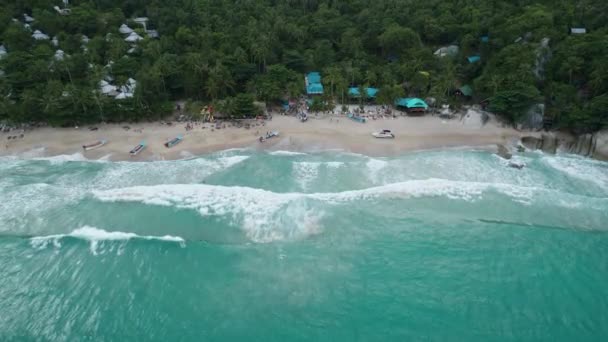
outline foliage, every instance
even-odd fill
[[[323,107],[336,101],[345,103],[349,87],[379,87],[377,103],[390,104],[402,96],[435,97],[439,103],[454,102],[453,91],[464,84],[473,85],[476,97],[471,101],[490,100],[490,108],[516,122],[530,103],[545,100],[548,115],[554,116],[559,127],[582,131],[596,130],[606,125],[605,103],[608,90],[608,23],[604,14],[607,8],[604,0],[551,0],[507,1],[455,0],[401,1],[262,0],[256,1],[188,0],[163,1],[153,0],[103,0],[70,2],[71,15],[60,15],[52,8],[62,2],[53,0],[19,0],[5,3],[0,9],[0,41],[9,52],[0,59],[0,118],[15,121],[46,121],[55,125],[69,125],[96,121],[155,120],[170,112],[175,99],[189,99],[203,103],[213,102],[224,112],[236,116],[253,115],[253,99],[273,102],[300,96],[304,90],[303,73],[315,70],[321,72],[326,96],[314,106]],[[115,99],[100,92],[100,81],[107,80],[117,87],[126,85],[130,77],[138,81],[133,98]],[[126,23],[145,39],[134,44],[126,42],[117,28]],[[437,57],[432,52],[450,44],[457,44],[461,51],[454,57]],[[161,37],[150,39],[142,26],[131,19],[148,16],[147,29],[156,29]],[[34,40],[31,35],[35,29],[58,39],[58,47],[49,40]],[[538,47],[543,38],[549,38],[547,61],[539,59]],[[588,34],[569,35],[569,27],[586,27]],[[24,12],[36,19],[27,29],[24,24]],[[480,62],[470,64],[465,57],[479,54]],[[55,60],[56,49],[64,50],[64,60]],[[91,40],[83,43],[83,34]]]

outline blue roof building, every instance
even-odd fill
[[[306,87],[307,94],[310,95],[316,95],[323,94],[324,90],[323,85],[320,83],[309,83]]]
[[[310,83],[321,83],[321,77],[319,72],[309,72],[306,77],[309,84]]]
[[[467,58],[468,62],[472,64],[473,63],[479,62],[481,59],[481,57],[477,55],[472,55],[474,56],[470,56]]]
[[[310,72],[305,76],[306,90],[307,94],[310,95],[318,95],[323,94],[324,90],[323,86],[321,83],[321,77],[319,72]]]
[[[428,104],[423,100],[419,98],[400,98],[395,101],[395,105],[398,107],[402,107],[407,109],[409,111],[426,111],[428,108]]]
[[[369,87],[365,89],[368,98],[374,98],[376,97],[379,90],[377,88]],[[360,97],[360,91],[358,87],[350,87],[348,91],[348,95],[352,97]]]

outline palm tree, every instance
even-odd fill
[[[228,91],[233,90],[234,86],[234,81],[228,69],[221,64],[218,59],[215,66],[209,70],[209,75],[206,87],[207,93],[213,100],[217,99],[219,95],[225,95]]]
[[[374,71],[370,70],[367,70],[365,74],[365,82],[370,85],[375,85],[377,82],[377,75]]]
[[[335,89],[335,85],[337,80],[342,77],[342,73],[340,69],[337,67],[330,67],[326,69],[325,74],[324,81],[329,82],[330,88],[330,93],[333,97]]]
[[[341,94],[341,103],[344,104],[345,102],[345,96],[348,90],[348,82],[341,74],[335,82],[336,89],[339,94]]]

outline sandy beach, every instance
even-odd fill
[[[98,131],[90,131],[88,127],[70,128],[40,128],[25,132],[23,138],[7,140],[16,132],[0,134],[2,142],[0,156],[14,155],[25,158],[81,154],[87,159],[130,160],[138,161],[179,159],[232,148],[246,148],[308,152],[332,149],[337,149],[374,156],[389,156],[417,150],[463,147],[490,147],[500,144],[514,144],[524,135],[531,134],[500,126],[493,117],[484,125],[465,119],[444,120],[434,116],[385,118],[359,123],[344,117],[312,117],[306,122],[301,122],[293,117],[275,115],[270,121],[252,121],[253,127],[248,129],[235,127],[228,122],[223,129],[211,129],[211,124],[197,124],[192,130],[186,131],[186,123],[175,123],[170,126],[158,123],[112,124],[96,125]],[[396,135],[396,139],[375,139],[370,133],[388,128]],[[83,151],[82,145],[94,142],[101,139],[109,140],[105,146],[91,151]],[[184,141],[171,149],[164,147],[164,141],[183,134]],[[280,137],[261,143],[257,139],[268,131],[280,131]],[[128,152],[142,140],[146,142],[147,148],[137,156],[130,156]],[[131,127],[127,131],[124,126]]]

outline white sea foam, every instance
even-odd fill
[[[368,174],[368,175],[371,181],[375,183],[379,182],[380,175],[383,169],[388,165],[387,161],[371,158],[367,161],[366,165]]]
[[[294,178],[298,183],[303,190],[307,190],[311,184],[313,182],[317,179],[321,163],[317,162],[294,162],[293,165],[293,174]]]
[[[156,184],[160,182],[173,183],[198,183],[202,181],[207,177],[215,173],[220,172],[248,159],[250,156],[236,156],[227,156],[214,159],[204,158],[197,158],[185,160],[171,161],[161,161],[136,163],[130,162],[121,162],[113,163],[106,168],[91,182],[97,188],[112,188],[118,186],[128,186]]]
[[[315,201],[320,201],[326,204],[335,204],[386,198],[444,197],[458,200],[473,201],[481,199],[485,191],[494,191],[507,195],[514,201],[527,204],[536,192],[544,190],[504,184],[452,181],[440,179],[407,181],[359,190],[354,190],[335,193],[277,193],[265,190],[246,187],[231,187],[200,184],[184,184],[144,186],[92,192],[94,196],[101,201],[114,202],[134,202],[196,210],[203,216],[222,216],[231,220],[231,224],[243,228],[248,237],[257,242],[265,242],[298,236],[306,236],[320,230],[319,221],[323,214],[318,211],[324,205],[315,205]]]
[[[323,163],[328,167],[334,169],[339,168],[345,164],[342,162],[325,162],[327,163]]]
[[[221,164],[222,168],[228,168],[244,161],[250,158],[249,156],[244,156],[236,155],[238,156],[234,156],[222,157],[218,159]]]
[[[38,160],[44,160],[48,161],[53,164],[59,164],[72,161],[89,161],[82,153],[78,152],[77,153],[66,155],[59,155],[47,157],[41,157],[33,158],[31,159]]]
[[[608,190],[608,164],[604,162],[570,156],[552,156],[541,159],[549,166],[571,177],[592,183],[604,190]]]
[[[279,151],[274,151],[269,153],[270,155],[277,156],[296,156],[307,155],[306,153],[290,151],[277,150]]]
[[[178,236],[164,235],[166,236],[142,236],[132,233],[116,231],[110,232],[90,226],[84,226],[75,230],[68,234],[59,234],[33,237],[30,240],[31,245],[36,248],[45,248],[50,244],[56,247],[60,247],[62,239],[70,237],[88,241],[90,244],[91,251],[95,256],[98,252],[98,246],[100,242],[107,241],[127,241],[132,239],[153,240],[172,242],[179,243],[182,247],[185,246],[185,240]]]
[[[45,183],[34,183],[25,185],[9,186],[5,188],[0,188],[0,222],[0,230],[10,227],[24,229],[33,223],[44,225],[44,213],[53,211],[64,206],[75,203],[80,198],[87,193],[86,189],[71,187],[60,187]]]

